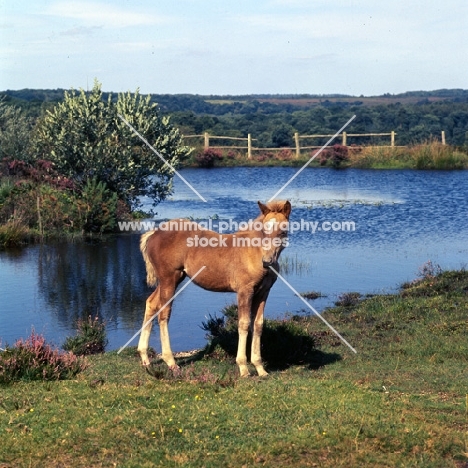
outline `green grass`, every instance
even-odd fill
[[[21,223],[21,221],[13,220],[6,223],[0,226],[0,250],[2,249],[16,247],[20,246],[29,242],[33,237],[27,226]]]
[[[455,170],[468,168],[468,154],[448,145],[443,145],[436,141],[430,141],[423,144],[407,147],[365,147],[358,151],[352,151],[349,166],[359,168],[386,169],[406,169]]]
[[[134,349],[88,357],[89,367],[73,380],[53,382],[21,382],[2,387],[0,395],[0,467],[45,466],[206,467],[275,466],[363,467],[465,467],[468,462],[467,404],[468,368],[468,271],[442,273],[405,285],[400,294],[367,298],[349,307],[339,307],[325,311],[325,316],[359,352],[355,356],[317,318],[311,317],[306,325],[317,345],[318,365],[310,361],[270,373],[267,378],[238,379],[233,359],[221,352],[215,353],[217,359],[201,354],[187,358],[179,374],[168,378],[162,371],[156,378],[143,370]]]

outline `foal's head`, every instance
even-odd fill
[[[290,212],[291,212],[291,205],[289,201],[279,201],[271,202],[266,205],[259,201],[258,204],[262,213],[257,219],[263,223],[262,235],[263,233],[262,246],[263,253],[262,257],[263,267],[267,268],[277,263],[280,253],[287,245],[287,236]]]

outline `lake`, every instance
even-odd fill
[[[353,291],[364,294],[389,293],[397,290],[401,283],[417,277],[419,268],[429,260],[445,269],[458,269],[468,264],[468,194],[467,173],[462,171],[387,171],[313,168],[304,170],[277,198],[290,200],[293,206],[291,221],[310,228],[290,233],[290,246],[282,252],[284,277],[299,292],[318,291],[327,296],[310,303],[321,312],[335,302],[340,294]],[[141,328],[145,301],[151,290],[145,285],[145,269],[138,246],[140,233],[125,233],[105,237],[99,241],[37,245],[0,253],[0,346],[30,334],[32,327],[56,345],[61,345],[66,337],[74,333],[73,325],[78,318],[99,314],[107,323],[110,350],[119,348]],[[266,202],[294,175],[297,168],[262,168],[184,169],[181,174],[208,202],[203,201],[176,176],[174,180],[174,195],[156,207],[155,221],[176,217],[187,217],[217,223],[230,220],[238,222],[254,218],[258,215],[257,199]],[[219,313],[221,308],[235,301],[235,295],[208,292],[190,284],[176,299],[170,326],[173,349],[179,351],[202,347],[206,342],[200,325],[207,315]],[[266,306],[266,317],[275,317],[305,309],[304,304],[279,279],[272,289]],[[159,336],[156,328],[149,343],[159,350]],[[148,200],[142,200],[149,209]],[[355,229],[337,229],[341,226]]]

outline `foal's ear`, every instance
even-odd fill
[[[262,214],[265,216],[271,211],[266,205],[259,201],[258,200],[258,205],[260,209]]]
[[[282,211],[282,212],[288,220],[292,209],[291,204],[289,201],[286,201],[283,206]]]

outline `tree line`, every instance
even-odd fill
[[[171,117],[171,121],[184,135],[208,133],[215,135],[245,137],[250,133],[256,140],[256,147],[273,147],[292,146],[294,133],[305,134],[333,134],[355,113],[356,118],[347,130],[350,133],[385,133],[393,130],[397,133],[396,145],[406,145],[423,142],[435,138],[440,138],[441,130],[445,131],[447,143],[455,146],[468,147],[468,90],[454,89],[444,89],[435,91],[419,91],[373,97],[336,95],[270,95],[224,96],[213,95],[209,96],[182,94],[177,95],[157,94],[150,97],[150,103],[157,103],[162,114]],[[36,119],[63,100],[65,90],[25,90],[1,92],[3,102],[17,106],[29,117]],[[370,140],[353,138],[348,144],[370,144]],[[103,92],[102,98],[115,100],[118,96]]]

